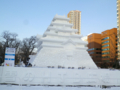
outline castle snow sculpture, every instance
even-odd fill
[[[38,43],[38,50],[37,55],[32,58],[33,59],[34,59],[32,63],[33,66],[45,67],[50,66],[57,67],[59,66],[67,68],[69,67],[78,68],[82,67],[89,68],[97,68],[97,67],[89,55],[87,51],[87,46],[86,48],[87,42],[81,40],[81,37],[83,36],[75,34],[78,30],[76,29],[72,29],[72,27],[73,25],[69,23],[69,18],[68,18],[64,16],[55,15],[51,23],[45,32],[42,37],[37,37],[39,38]]]

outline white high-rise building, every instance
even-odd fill
[[[45,32],[42,37],[39,37],[38,46],[38,51],[37,55],[32,59],[34,59],[32,63],[33,65],[41,67],[48,67],[46,66],[57,67],[59,66],[64,67],[72,67],[77,68],[81,67],[92,68],[97,68],[97,67],[91,58],[86,50],[87,50],[86,44],[88,43],[86,42],[81,40],[82,35],[81,37],[81,35],[74,34],[79,31],[76,29],[72,29],[72,27],[73,25],[69,23],[69,21],[70,19],[64,16],[55,15],[51,23]]]

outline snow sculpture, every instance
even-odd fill
[[[69,18],[68,18],[64,16],[55,15],[51,23],[45,32],[42,37],[38,36],[39,37],[38,46],[38,51],[36,56],[34,56],[34,60],[29,60],[34,62],[32,62],[33,67],[34,66],[45,67],[50,66],[57,67],[59,66],[67,68],[69,67],[76,68],[84,67],[87,68],[97,68],[97,67],[91,58],[86,50],[87,50],[87,46],[86,48],[87,42],[81,40],[81,37],[83,36],[75,34],[78,30],[76,29],[72,29],[72,27],[73,25],[69,23]]]

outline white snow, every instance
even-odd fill
[[[88,87],[90,86],[86,87],[66,87],[62,86],[64,87],[60,86],[59,87],[55,86],[23,86],[9,85],[0,85],[0,90],[120,90],[120,87],[111,87],[107,88],[93,87]]]
[[[65,69],[59,68],[39,68],[33,67],[35,68],[17,67],[0,67],[0,83],[5,83],[22,84],[31,84],[38,85],[36,84],[45,85],[73,85],[71,86],[78,85],[103,85],[110,86],[114,85],[116,86],[120,85],[120,72],[119,70],[115,70],[99,69],[71,69],[63,68]]]
[[[74,34],[79,30],[75,29],[72,29],[72,24],[69,23],[69,18],[65,17],[66,16],[55,15],[55,16],[52,21],[50,25],[47,29],[42,37],[40,37],[36,36],[39,38],[38,43],[38,54],[32,57],[31,56],[30,63],[31,61],[33,66],[45,67],[49,66],[58,67],[58,66],[65,67],[72,67],[77,68],[81,67],[90,68],[96,68],[97,70],[97,67],[89,55],[87,51],[87,47],[86,46],[87,42],[81,40],[82,35],[78,35]]]

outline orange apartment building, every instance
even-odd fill
[[[102,32],[101,35],[102,39],[101,37],[102,41],[102,61],[105,62],[113,63],[113,60],[114,62],[117,58],[117,28],[112,28],[114,29],[107,30]]]
[[[88,35],[88,52],[91,57],[96,64],[96,65],[100,67],[100,65],[104,62],[108,63],[108,65],[110,65],[116,60],[118,55],[117,54],[117,28],[115,28],[108,30],[104,31],[100,34],[95,33]]]
[[[101,34],[94,33],[89,35],[88,36],[88,52],[91,57],[97,66],[100,67],[102,58],[101,55]]]

